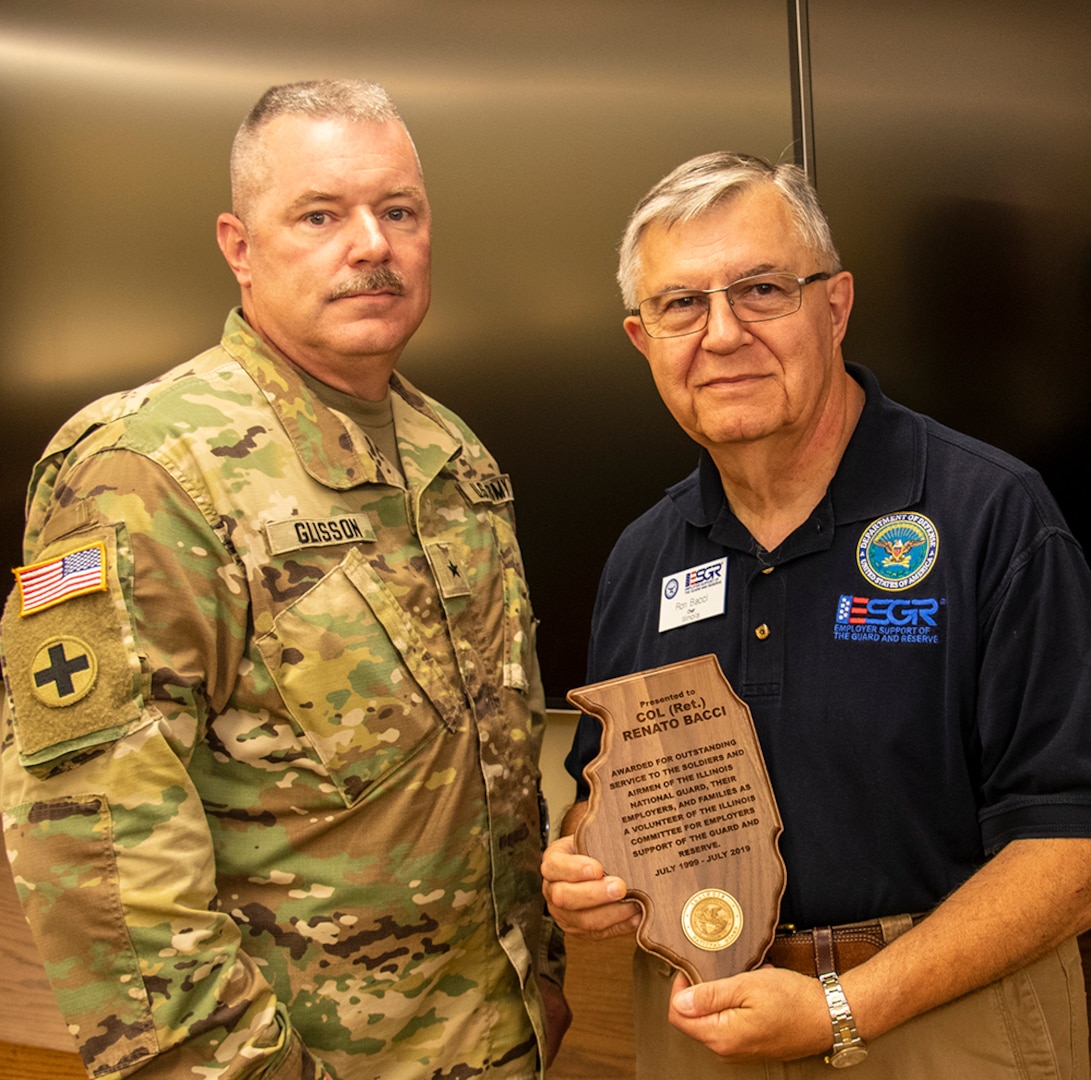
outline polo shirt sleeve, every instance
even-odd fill
[[[991,855],[1013,839],[1074,836],[1091,838],[1091,575],[1080,547],[1062,526],[1047,523],[1007,565],[993,601],[982,609],[980,632],[981,656],[976,718],[980,749],[980,820],[985,851]]]

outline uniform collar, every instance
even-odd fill
[[[238,307],[229,314],[222,337],[222,347],[246,370],[278,417],[304,469],[318,482],[336,490],[347,490],[365,483],[379,483],[397,487],[425,485],[463,449],[458,433],[442,421],[426,399],[407,380],[395,374],[390,379],[395,430],[399,443],[405,479],[385,460],[363,430],[340,413],[325,406],[290,365],[273,354],[247,323]]]
[[[826,495],[809,519],[787,538],[778,550],[779,560],[832,545],[834,528],[907,508],[920,501],[923,491],[926,460],[925,420],[884,396],[875,376],[866,368],[848,363],[847,372],[864,388],[866,399],[861,415]],[[707,451],[702,450],[697,470],[666,491],[679,513],[694,527],[709,529],[712,540],[734,548],[750,551],[757,545],[729,509],[716,466]]]

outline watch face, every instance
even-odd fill
[[[831,1065],[838,1068],[848,1067],[863,1062],[869,1054],[865,1046],[849,1046],[835,1052],[828,1060]]]

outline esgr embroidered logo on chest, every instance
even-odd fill
[[[929,574],[936,562],[939,545],[938,532],[930,519],[920,514],[906,513],[885,516],[873,522],[866,528],[857,545],[857,563],[861,573],[875,587],[889,591],[902,591],[916,585]]]
[[[941,611],[946,605],[946,599],[933,598],[873,597],[846,594],[839,597],[834,630],[834,640],[879,642],[894,644],[938,644]]]

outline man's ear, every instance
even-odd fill
[[[242,221],[232,213],[221,213],[216,222],[217,243],[234,276],[241,287],[245,288],[249,286],[251,280],[249,254],[249,242],[246,228]]]
[[[828,281],[827,293],[829,298],[831,322],[835,345],[839,346],[845,336],[854,298],[854,282],[852,274],[846,271],[841,271]]]
[[[623,321],[623,327],[629,339],[633,345],[642,355],[647,356],[648,338],[638,315],[628,315]]]

